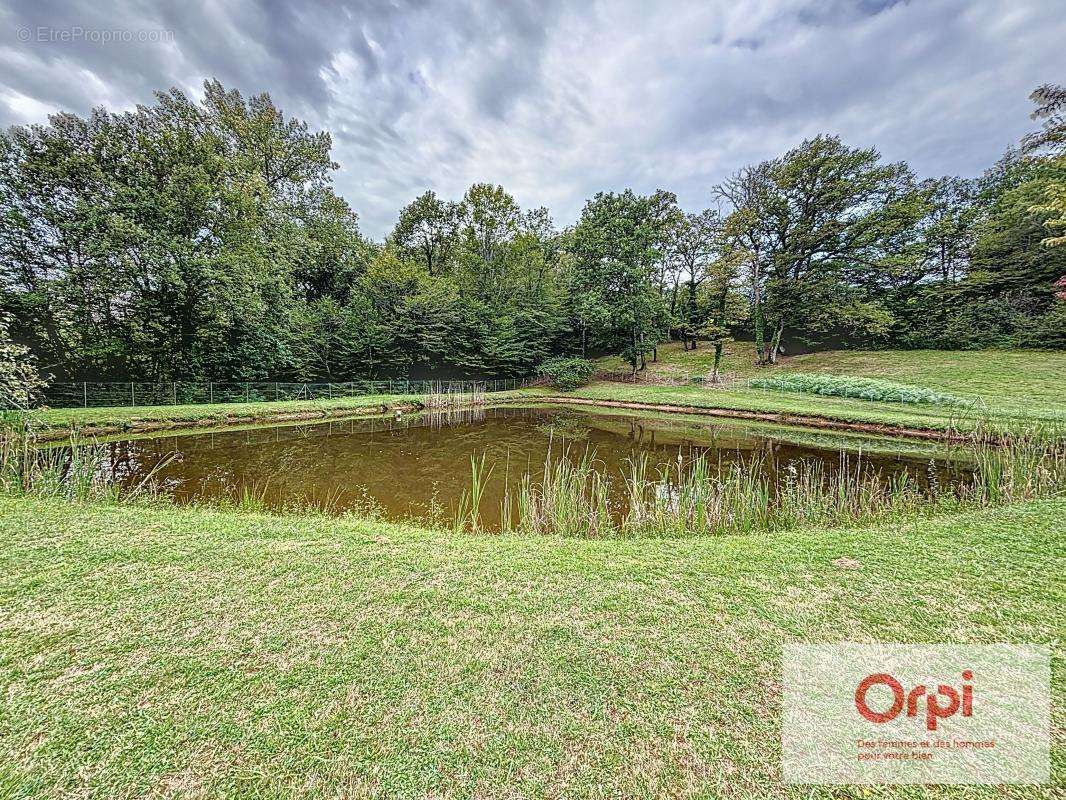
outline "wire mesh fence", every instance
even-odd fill
[[[52,383],[41,391],[40,405],[56,408],[85,407],[127,407],[167,405],[272,402],[296,400],[316,400],[377,395],[410,395],[478,393],[507,391],[530,386],[535,380],[531,378],[507,378],[478,381],[415,381],[402,379],[382,380],[362,380],[324,383],[290,382],[72,382]]]

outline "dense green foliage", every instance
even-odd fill
[[[551,386],[566,391],[571,391],[588,383],[594,372],[594,366],[592,362],[586,359],[576,358],[553,358],[543,363],[538,369],[538,374],[546,378]]]
[[[749,384],[753,387],[868,400],[880,402],[918,403],[950,406],[966,404],[960,398],[926,388],[906,385],[878,379],[838,375],[799,373],[787,373],[752,380]]]
[[[14,128],[0,139],[0,276],[3,306],[15,312],[17,337],[29,344],[49,372],[70,377],[136,377],[143,380],[295,378],[333,379],[445,370],[453,374],[525,375],[554,349],[567,320],[556,235],[544,210],[524,213],[502,188],[478,183],[458,203],[443,204],[427,194],[403,211],[397,230],[384,246],[369,242],[360,234],[355,213],[330,188],[330,138],[282,115],[265,94],[247,100],[211,81],[199,105],[177,91],[158,96],[156,105],[117,115],[98,109],[87,119],[60,113],[46,127]]]
[[[1066,247],[1058,247],[1066,180],[1061,89],[1049,85],[1033,93],[1044,126],[976,181],[952,177],[920,182],[905,164],[885,164],[875,149],[853,149],[834,136],[816,136],[776,159],[744,168],[710,192],[723,208],[684,214],[670,191],[600,193],[588,201],[575,225],[559,232],[545,209],[524,210],[502,187],[480,182],[454,201],[426,192],[400,211],[395,228],[380,244],[361,235],[356,213],[332,190],[331,136],[285,116],[265,94],[246,99],[210,80],[200,103],[174,89],[130,113],[55,114],[47,126],[14,127],[0,136],[0,309],[12,315],[11,339],[29,348],[44,374],[66,379],[209,380],[352,380],[366,377],[525,376],[548,358],[606,352],[621,355],[633,371],[644,368],[664,341],[710,342],[718,357],[731,337],[755,338],[759,360],[774,362],[782,352],[829,346],[908,347],[1066,347]]]

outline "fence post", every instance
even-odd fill
[[[87,384],[83,380],[83,407],[87,408]]]
[[[132,382],[130,383],[131,399],[131,406],[136,407],[135,398],[135,392],[134,383]]]
[[[328,399],[332,400],[332,384],[328,382],[327,383],[327,395]]]
[[[250,390],[250,385],[247,381],[245,384],[245,403],[249,402],[250,398],[249,392]]]
[[[275,381],[274,385],[274,389],[275,401],[276,403],[279,399],[279,393],[278,382]]]
[[[172,400],[174,405],[177,405],[177,398],[176,381],[172,381]]]
[[[209,403],[213,403],[213,382],[209,382]]]

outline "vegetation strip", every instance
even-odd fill
[[[211,428],[259,423],[277,423],[299,421],[307,421],[380,415],[398,411],[406,413],[421,411],[424,406],[416,400],[390,403],[376,403],[363,406],[330,406],[298,411],[274,411],[266,410],[252,414],[238,412],[219,416],[182,419],[176,418],[142,419],[134,418],[124,423],[92,423],[77,426],[43,425],[34,429],[36,439],[40,441],[54,441],[67,437],[73,432],[85,437],[109,436],[126,432],[137,433],[195,428]]]
[[[762,412],[700,406],[592,399],[562,395],[539,395],[534,399],[539,403],[563,404],[698,415],[726,418],[752,420],[835,430],[844,430],[883,435],[887,434],[914,438],[947,441],[968,441],[972,436],[947,429],[926,429],[892,425],[887,423],[868,423],[854,422],[813,415],[799,415],[790,413]],[[528,397],[513,397],[493,401],[499,403],[513,403],[530,402]]]

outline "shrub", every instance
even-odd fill
[[[594,373],[594,366],[591,361],[579,358],[557,358],[546,361],[539,366],[537,372],[539,376],[546,377],[552,387],[565,391],[571,391],[588,383]]]
[[[968,404],[963,399],[926,388],[893,383],[879,379],[820,374],[790,373],[750,381],[752,387],[862,399],[881,402],[917,403],[954,406]]]
[[[33,405],[39,394],[39,390],[47,382],[40,377],[27,347],[13,343],[9,334],[10,316],[0,311],[0,409],[27,409]]]

